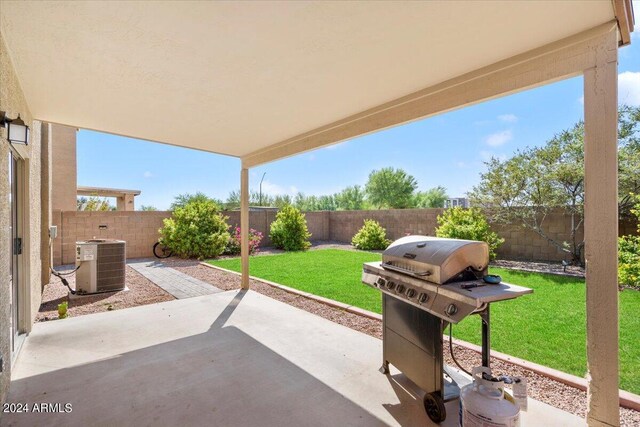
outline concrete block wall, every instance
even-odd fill
[[[498,249],[498,257],[507,259],[520,260],[559,261],[571,259],[568,255],[535,232],[516,225],[505,226],[493,224],[492,227],[505,241],[502,246]],[[560,242],[565,241],[570,242],[571,223],[569,218],[560,213],[555,213],[549,215],[545,220],[546,227],[545,228],[550,238]],[[578,242],[582,241],[584,237],[583,229],[580,227],[576,236]]]
[[[443,209],[400,209],[396,210],[341,211],[330,212],[330,231],[329,240],[331,240],[350,243],[352,238],[363,225],[365,219],[372,219],[379,222],[386,230],[388,239],[395,240],[408,234],[435,235],[435,229],[437,226],[437,216],[441,214]]]
[[[75,263],[75,241],[86,240],[95,238],[102,239],[115,239],[127,241],[127,258],[134,258],[149,257],[153,256],[152,248],[158,237],[158,229],[162,227],[162,220],[170,216],[169,212],[139,211],[132,212],[120,211],[98,212],[54,211],[52,216],[55,225],[58,225],[59,234],[54,243],[54,265],[69,264]]]
[[[53,211],[52,218],[54,225],[59,225],[59,238],[53,242],[54,256],[54,265],[74,263],[75,241],[95,238],[113,238],[127,241],[127,254],[129,258],[152,257],[152,246],[158,239],[158,229],[162,227],[162,219],[170,217],[170,212],[126,212],[122,211],[100,212],[69,212]],[[437,217],[444,209],[407,209],[403,210],[338,211],[306,212],[308,229],[312,234],[311,240],[328,240],[350,243],[352,238],[362,226],[365,219],[375,219],[387,230],[388,239],[394,240],[409,234],[435,235],[437,224]],[[526,230],[521,227],[494,225],[494,229],[505,241],[498,251],[498,256],[504,259],[550,261],[559,261],[568,258],[563,252],[532,231]],[[276,212],[268,210],[250,211],[250,227],[263,233],[262,247],[272,245],[269,236],[270,224],[275,220]],[[561,213],[550,214],[546,219],[550,236],[561,241],[569,239],[570,229],[570,219]],[[227,221],[232,229],[240,225],[240,211],[229,211],[223,213],[228,217]],[[635,223],[620,222],[620,234],[629,234],[635,231]],[[580,229],[578,239],[584,238]]]
[[[307,226],[309,231],[312,235],[311,240],[330,240],[330,214],[333,212],[323,211],[320,212],[309,212],[305,213],[307,221]],[[277,212],[270,210],[250,211],[250,227],[263,234],[263,238],[261,246],[267,246],[271,245],[271,241],[269,237],[270,228],[270,224],[275,220]],[[227,221],[232,229],[240,225],[240,211],[229,211],[223,213],[228,217]]]

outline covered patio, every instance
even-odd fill
[[[5,66],[14,71],[33,119],[234,156],[240,160],[241,230],[249,230],[249,168],[437,114],[575,76],[584,77],[585,165],[585,232],[589,406],[587,420],[590,425],[618,425],[617,148],[617,48],[629,43],[634,21],[630,0],[607,1],[509,2],[296,2],[125,2],[115,7],[107,2],[2,2],[0,21]],[[59,399],[84,399],[74,406],[74,417],[107,425],[122,416],[131,421],[158,415],[158,424],[189,423],[189,408],[215,408],[216,425],[261,425],[270,413],[281,424],[308,424],[309,417],[316,416],[320,424],[415,425],[427,421],[407,389],[379,374],[379,343],[305,314],[295,313],[248,291],[242,294],[226,293],[110,314],[110,319],[120,319],[115,329],[102,315],[34,328],[18,360],[10,390],[11,399],[53,397],[44,385],[50,383]],[[247,232],[242,237],[243,288],[249,288],[249,244]],[[186,396],[180,411],[172,406]],[[288,400],[299,403],[292,407],[282,405]],[[425,154],[438,147],[425,145]]]
[[[21,353],[10,389],[9,402],[46,402],[72,405],[72,412],[15,414],[5,414],[1,424],[12,426],[105,426],[120,425],[197,426],[201,425],[278,427],[283,426],[418,426],[433,425],[424,412],[422,401],[423,392],[394,369],[389,377],[379,373],[382,346],[379,340],[254,292],[240,290],[221,293],[36,325]],[[585,424],[579,417],[530,399],[529,411],[522,414],[522,425],[577,426]],[[448,403],[446,426],[458,426],[458,407],[456,401]]]

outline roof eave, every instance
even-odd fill
[[[624,46],[631,43],[631,34],[634,30],[635,23],[633,5],[631,0],[613,0],[613,5],[617,22],[620,39],[619,40],[619,46]]]

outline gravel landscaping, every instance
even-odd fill
[[[565,267],[560,263],[549,263],[525,261],[496,260],[490,263],[492,266],[530,272],[554,274],[559,275],[569,276],[583,278],[585,277],[585,271],[583,267],[570,265]]]
[[[494,359],[492,363],[492,368],[496,374],[506,374],[527,377],[530,397],[581,417],[585,417],[587,399],[586,392],[577,389],[515,365]],[[353,329],[381,339],[382,335],[382,326],[380,321],[347,312],[304,297],[292,294],[259,281],[251,280],[250,285],[252,290],[320,316]],[[235,274],[218,270],[202,265],[197,261],[173,259],[162,260],[168,266],[225,290],[240,289],[240,277]],[[480,354],[474,351],[454,344],[454,353],[459,363],[468,369],[481,364]],[[620,408],[621,426],[635,426],[640,425],[640,412],[628,409]],[[445,354],[446,364],[455,365],[447,350]]]
[[[69,301],[68,308],[69,317],[114,310],[167,301],[176,299],[128,266],[126,272],[126,284],[129,290],[69,298],[67,289],[62,283],[58,277],[52,275],[50,284],[46,285],[42,297],[42,302],[35,322],[39,322],[58,319],[57,305],[64,301]],[[71,287],[75,288],[75,274],[65,276]],[[61,271],[71,271],[72,267],[57,267]]]

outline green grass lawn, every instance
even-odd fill
[[[490,273],[502,275],[503,281],[535,289],[534,293],[517,299],[492,305],[492,349],[582,377],[586,374],[586,344],[585,289],[583,280],[574,278],[493,268]],[[380,261],[381,256],[375,253],[327,249],[268,256],[251,257],[250,266],[251,275],[379,313],[381,312],[381,298],[379,292],[361,283],[362,262]],[[640,317],[637,312],[640,307],[640,292],[626,290],[620,294],[620,388],[640,394]],[[478,316],[471,316],[452,328],[454,337],[480,345],[480,321]],[[210,260],[211,264],[240,272],[240,259]]]

